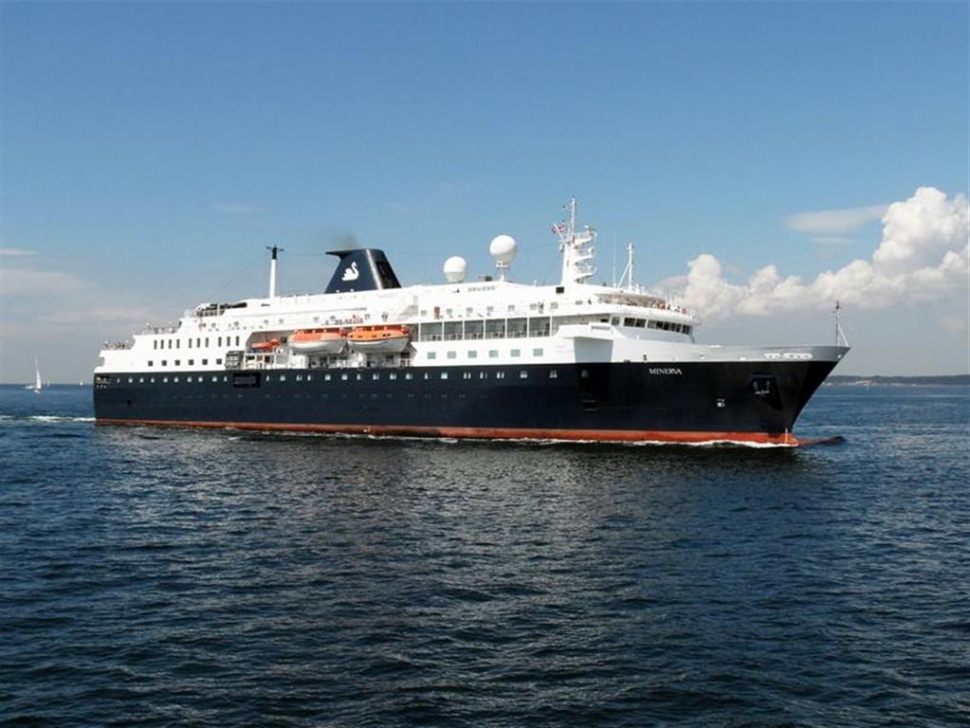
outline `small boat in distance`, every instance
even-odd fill
[[[33,384],[29,384],[25,386],[25,390],[31,390],[39,394],[43,391],[43,383],[36,356],[35,358],[35,379]]]

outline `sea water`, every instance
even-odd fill
[[[446,442],[95,426],[89,387],[51,387],[40,394],[0,387],[0,724],[49,726],[966,726],[970,720],[970,397],[967,387],[823,387],[803,414],[796,435],[845,440],[803,449],[774,449]]]

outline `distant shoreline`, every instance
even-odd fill
[[[970,374],[964,375],[912,376],[894,376],[880,375],[864,376],[842,375],[830,375],[826,380],[825,384],[851,386],[869,386],[873,385],[890,386],[970,386]]]

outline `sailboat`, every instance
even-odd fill
[[[36,357],[35,358],[35,380],[33,384],[26,385],[25,389],[32,390],[36,393],[41,393],[43,388],[43,384],[39,367]]]

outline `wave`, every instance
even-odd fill
[[[91,416],[40,415],[18,415],[0,414],[0,423],[9,422],[32,422],[44,424],[85,423],[95,423],[95,418]]]

